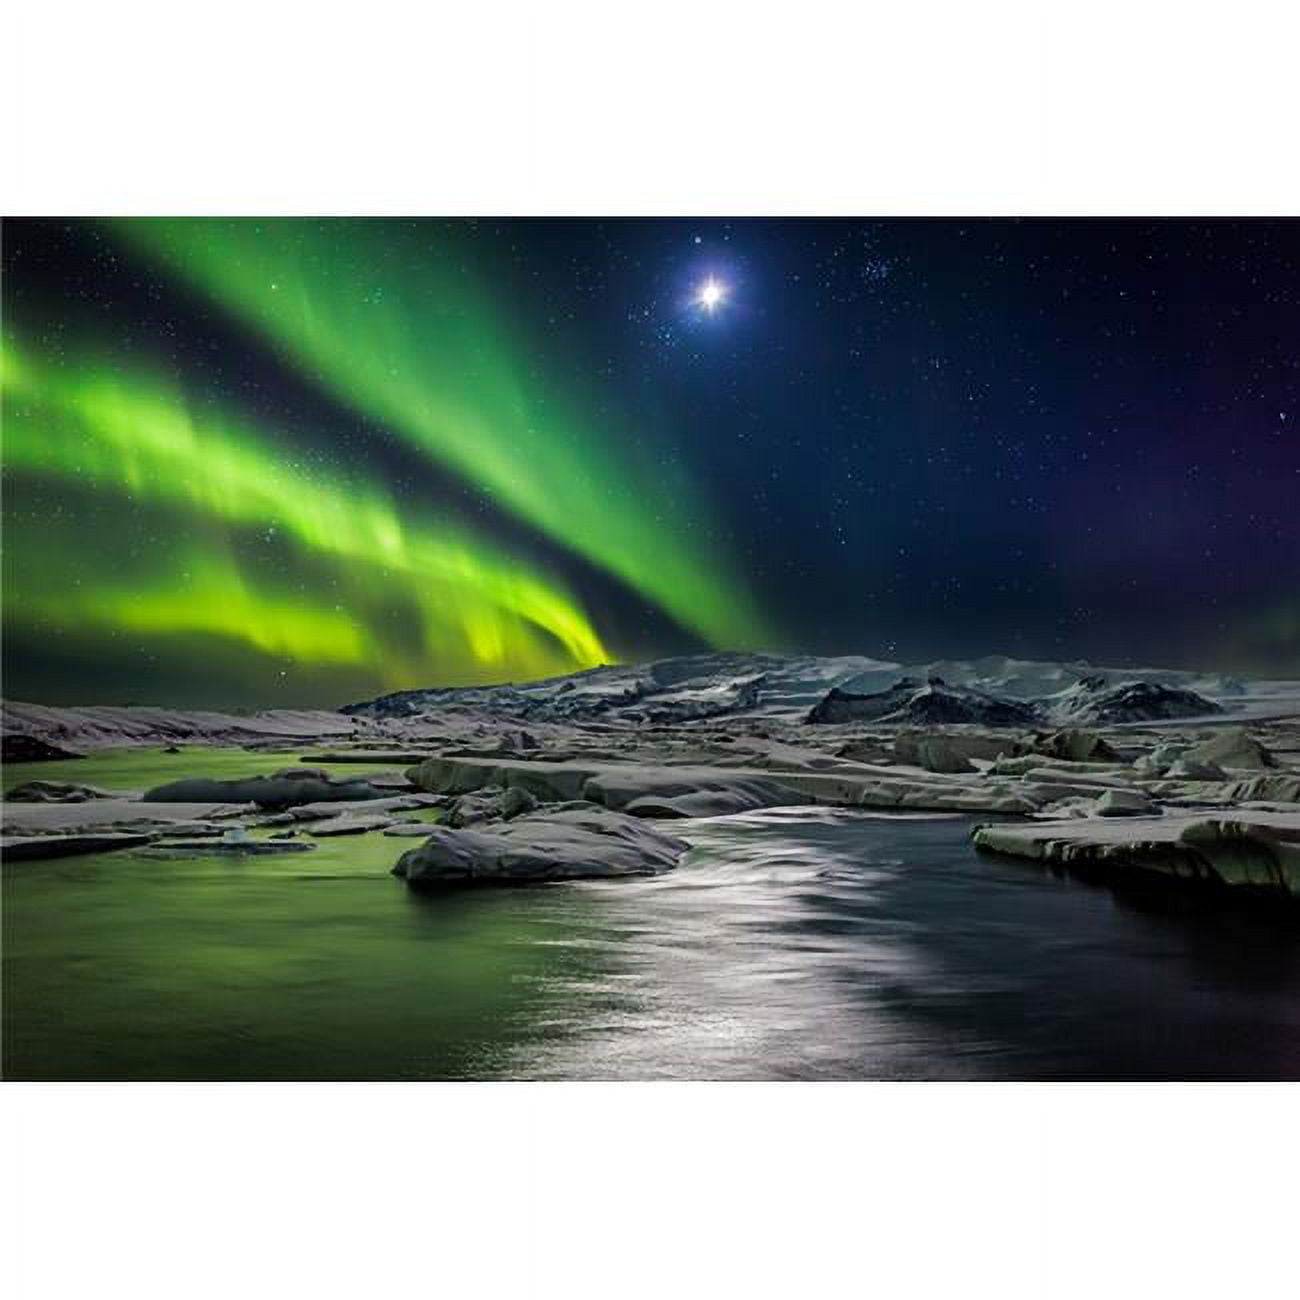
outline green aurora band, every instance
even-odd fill
[[[608,662],[612,658],[576,600],[559,585],[452,520],[416,521],[404,518],[383,488],[286,462],[284,448],[210,402],[193,403],[167,376],[96,366],[91,354],[57,365],[43,364],[9,338],[3,352],[4,458],[10,505],[24,479],[59,486],[73,507],[35,520],[6,509],[6,617],[26,627],[38,620],[150,635],[212,634],[309,664],[362,664],[385,684],[464,683],[535,677]],[[123,528],[86,530],[76,518],[77,494],[121,500]],[[144,533],[146,509],[165,512],[158,531],[182,543],[132,549],[128,539]],[[274,554],[251,561],[249,541],[263,542],[275,538]],[[332,606],[319,600],[326,586],[338,597]],[[409,612],[415,635],[394,613]],[[310,581],[286,581],[287,567]]]
[[[707,510],[672,458],[651,460],[627,429],[578,415],[537,377],[537,349],[506,334],[487,298],[463,264],[465,249],[450,233],[431,251],[428,224],[359,220],[120,219],[111,227],[126,244],[189,283],[275,346],[302,376],[486,493],[497,505],[616,577],[712,645],[736,648],[770,645],[774,639],[710,533]],[[566,398],[589,384],[568,384]]]

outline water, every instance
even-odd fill
[[[696,845],[676,872],[652,879],[420,897],[388,874],[409,841],[373,836],[323,841],[314,852],[265,857],[172,860],[117,854],[13,865],[4,872],[5,1072],[11,1078],[173,1079],[720,1078],[731,1079],[1300,1078],[1300,946],[1293,926],[1248,913],[1219,916],[1164,896],[1136,899],[970,851],[968,818],[900,818],[797,808],[676,825]]]
[[[315,765],[301,763],[298,751],[246,750],[236,747],[194,747],[182,747],[174,754],[160,747],[135,747],[101,751],[87,758],[4,764],[3,787],[6,791],[32,780],[66,781],[93,785],[110,792],[125,791],[141,792],[158,785],[188,777],[234,779],[272,773],[287,767]],[[338,776],[369,775],[393,771],[370,763],[330,763],[327,770]],[[328,752],[332,747],[325,743],[317,752]]]

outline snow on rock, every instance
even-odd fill
[[[125,797],[123,792],[107,791],[95,786],[80,783],[39,780],[32,780],[4,792],[5,801],[24,803],[81,802],[91,799]]]
[[[689,847],[685,841],[669,835],[632,816],[603,809],[565,809],[525,816],[488,831],[434,828],[425,843],[402,854],[392,872],[413,887],[438,888],[595,879],[658,874],[672,869]]]
[[[1132,816],[1146,816],[1159,815],[1159,808],[1147,797],[1133,790],[1119,789],[1109,789],[1097,798],[1094,807],[1095,815],[1103,817]]]
[[[1293,771],[1263,774],[1231,783],[1222,790],[1224,799],[1231,802],[1270,801],[1289,803],[1300,803],[1300,772]]]
[[[952,687],[938,677],[922,683],[910,678],[905,678],[882,692],[861,695],[834,688],[808,713],[808,722],[816,724],[837,724],[865,721],[936,725],[941,724],[980,724],[988,726],[1031,726],[1039,716],[1032,705],[996,697],[972,687]]]
[[[177,825],[240,816],[254,810],[252,804],[223,802],[169,803],[147,803],[136,799],[111,798],[72,803],[45,803],[4,805],[4,827],[7,834],[24,835],[78,833],[91,830],[124,831],[130,832],[166,829]]]
[[[1240,769],[1264,769],[1277,767],[1277,761],[1269,751],[1243,728],[1221,728],[1207,734],[1205,739],[1186,750],[1181,761],[1199,763],[1221,768]]]
[[[1066,690],[1040,701],[1046,715],[1061,723],[1123,723],[1206,716],[1222,712],[1222,707],[1191,690],[1142,680],[1113,683],[1102,675],[1086,677]]]
[[[320,802],[355,801],[385,798],[385,792],[362,780],[335,780],[322,770],[289,768],[271,775],[239,779],[188,778],[170,782],[147,791],[142,798],[151,802],[206,802],[254,803],[263,808],[283,808]]]
[[[28,736],[81,750],[109,747],[184,741],[212,744],[241,744],[383,735],[382,730],[365,718],[356,719],[332,710],[272,710],[244,715],[206,711],[190,711],[134,706],[106,706],[63,708],[7,701],[0,708],[0,719],[5,737]]]
[[[381,814],[373,815],[349,815],[326,819],[308,826],[305,833],[314,837],[326,837],[366,833],[370,831],[385,829],[394,824],[394,818]]]
[[[971,835],[975,846],[988,851],[1074,867],[1122,874],[1135,871],[1226,886],[1249,886],[1285,897],[1300,896],[1300,812],[1225,810],[1168,811],[1164,817],[1103,820],[1077,818],[1065,821],[977,827]]]
[[[1005,756],[1016,756],[1025,753],[1026,742],[1005,732],[901,731],[893,738],[892,751],[900,761],[920,767],[928,771],[942,773],[970,773],[976,770],[972,759],[995,761]]]
[[[506,789],[490,788],[460,795],[451,802],[443,818],[444,825],[458,829],[484,822],[509,820],[537,809],[539,805],[537,798],[519,786]]]
[[[989,727],[1031,727],[1049,722],[1067,728],[1059,733],[1062,756],[1068,756],[1070,744],[1083,745],[1078,724],[1109,724],[1208,716],[1222,712],[1221,706],[1189,690],[1142,680],[1114,684],[1101,675],[1084,678],[1055,694],[1037,698],[998,695],[979,687],[954,685],[936,676],[923,684],[906,677],[877,693],[857,694],[833,687],[809,712],[808,721],[815,724],[843,724],[864,721],[926,725],[977,724]]]
[[[1076,763],[1114,763],[1120,758],[1111,745],[1094,732],[1073,728],[1066,728],[1035,739],[1033,746],[1035,752],[1048,757]]]

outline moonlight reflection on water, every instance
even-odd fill
[[[695,847],[675,872],[651,879],[421,897],[387,875],[403,842],[374,835],[324,843],[310,855],[158,862],[123,854],[30,865],[6,873],[6,1056],[10,1078],[416,1078],[727,1079],[1290,1078],[1300,1074],[1300,952],[1294,934],[1257,917],[1138,907],[1108,891],[973,853],[968,817],[904,817],[797,808],[673,824]]]

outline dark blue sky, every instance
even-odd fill
[[[1292,221],[682,221],[483,223],[484,241],[509,251],[521,290],[640,414],[685,434],[691,460],[709,485],[765,604],[800,648],[932,654],[999,650],[1280,671],[1300,670],[1300,370],[1300,225]],[[682,299],[710,272],[730,287],[730,297],[712,317],[681,309]]]

